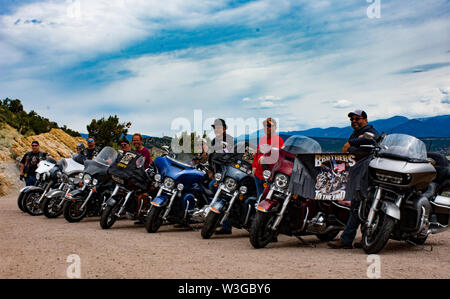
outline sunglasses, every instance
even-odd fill
[[[122,143],[121,146],[124,147],[128,145],[127,143]]]
[[[93,142],[95,140],[93,139],[87,139],[88,142]]]
[[[37,144],[33,145],[31,146],[33,147],[38,147],[40,145],[35,145]]]
[[[360,117],[352,117],[351,116],[350,121],[358,121],[364,118]]]

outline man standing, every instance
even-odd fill
[[[211,127],[214,129],[215,137],[211,142],[211,146],[208,151],[208,158],[210,166],[213,168],[214,173],[221,171],[220,167],[220,163],[216,163],[214,159],[219,159],[224,155],[233,153],[234,147],[234,138],[230,135],[226,133],[227,127],[226,122],[222,119],[216,119]],[[232,228],[231,224],[227,221],[224,221],[222,228],[215,233],[218,234],[231,234]],[[215,193],[216,189],[213,185],[217,182],[213,179],[209,184],[209,188]],[[213,174],[213,173],[209,173],[211,179]]]
[[[88,146],[84,151],[84,155],[90,160],[94,159],[100,151],[101,150],[97,147],[96,147],[94,138],[90,137],[87,140]]]
[[[33,141],[31,145],[32,145],[32,151],[26,153],[22,159],[19,165],[20,169],[20,180],[25,180],[26,186],[35,185],[36,183],[36,177],[35,172],[37,168],[38,163],[43,160],[47,159],[47,153],[40,152],[40,146],[38,141]]]
[[[368,164],[371,160],[368,156],[358,161],[356,165],[350,169],[349,178],[356,178],[352,180],[349,179],[349,184],[347,185],[346,200],[351,200],[351,209],[348,221],[342,234],[339,240],[329,242],[328,246],[334,249],[338,249],[342,248],[349,249],[353,248],[353,242],[356,236],[358,228],[361,224],[358,213],[358,204],[361,199],[367,192],[367,190],[350,190],[359,185],[361,189],[366,189],[367,182],[363,182],[367,179]],[[360,110],[356,110],[348,114],[354,131],[342,149],[342,153],[370,153],[370,149],[361,148],[361,145],[365,145],[372,144],[372,141],[364,136],[364,133],[368,132],[373,134],[376,140],[379,136],[378,132],[370,125],[368,125],[367,116],[366,112]],[[354,246],[360,248],[362,246],[359,243]],[[361,180],[360,185],[356,180]]]
[[[252,168],[256,187],[257,195],[258,200],[264,190],[263,183],[264,185],[264,179],[262,174],[264,170],[260,160],[263,155],[260,151],[260,147],[265,144],[270,145],[272,148],[279,149],[284,145],[284,143],[281,137],[275,133],[277,128],[277,124],[275,120],[270,117],[263,121],[265,136],[261,137],[259,141],[258,147],[253,161]],[[271,163],[275,163],[278,158],[278,153],[272,150],[270,156]]]
[[[143,146],[143,138],[141,134],[137,133],[135,133],[132,137],[132,142],[134,147],[134,151],[145,158],[145,162],[144,166],[146,170],[150,164],[153,164],[152,158],[149,150]]]

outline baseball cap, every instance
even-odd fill
[[[278,125],[277,124],[275,120],[273,118],[269,117],[267,119],[263,121],[263,125],[266,126],[270,126],[268,127],[274,126]]]
[[[213,125],[211,125],[214,129],[215,127],[216,126],[221,126],[226,129],[227,127],[227,126],[224,120],[222,119],[217,119],[215,120]]]
[[[81,142],[77,144],[77,148],[79,148],[83,150],[85,149],[85,145]]]
[[[348,117],[352,117],[354,115],[362,117],[365,119],[367,119],[367,115],[365,111],[358,109],[354,111],[353,111],[348,114]]]

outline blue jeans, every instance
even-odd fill
[[[257,200],[259,200],[260,195],[261,196],[265,189],[263,185],[264,185],[264,180],[259,179],[258,177],[254,176],[255,185],[256,185]]]
[[[34,176],[29,176],[25,178],[24,179],[26,186],[30,186],[35,185],[37,181],[35,176],[33,175]]]
[[[358,215],[358,209],[352,209],[347,223],[343,232],[340,237],[340,239],[344,244],[348,245],[352,245],[357,233],[358,227],[360,226],[361,222]]]

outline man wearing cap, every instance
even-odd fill
[[[234,147],[234,138],[230,135],[226,133],[227,127],[226,122],[222,119],[216,119],[211,127],[214,129],[215,137],[211,142],[211,146],[208,151],[208,158],[210,166],[212,167],[215,173],[219,171],[218,166],[214,161],[215,159],[220,157],[229,153],[233,153]],[[215,232],[218,234],[231,234],[232,228],[231,224],[227,221],[224,221],[221,229]],[[216,188],[214,187],[215,181],[214,178],[210,183],[209,187],[214,193]],[[213,174],[214,173],[209,173],[211,179]]]
[[[81,154],[79,153],[83,154],[82,153],[85,149],[85,145],[81,142],[79,143],[78,143],[76,148],[77,154]]]
[[[94,138],[90,137],[87,140],[88,146],[84,151],[84,155],[88,158],[86,159],[92,160],[100,151],[101,150],[97,147],[96,147]]]
[[[37,166],[39,162],[46,159],[48,154],[46,153],[40,152],[40,146],[38,141],[33,141],[31,145],[32,145],[32,151],[26,153],[22,159],[19,165],[20,169],[20,180],[25,180],[26,186],[35,185],[36,183],[36,178],[35,173]]]
[[[351,168],[348,175],[349,177],[349,182],[347,185],[346,200],[351,200],[351,208],[349,218],[344,230],[339,240],[329,242],[328,246],[334,249],[339,249],[343,248],[348,249],[361,247],[360,243],[353,244],[358,228],[361,224],[358,213],[358,208],[361,197],[367,196],[367,181],[367,177],[368,165],[371,159],[369,155],[358,160],[355,166]],[[360,110],[356,110],[349,113],[348,116],[351,122],[351,125],[354,130],[347,142],[342,149],[342,153],[370,153],[370,149],[361,148],[361,145],[365,145],[372,144],[372,141],[364,137],[364,133],[369,132],[373,134],[376,140],[379,136],[378,131],[374,129],[372,125],[368,125],[367,116],[366,112]]]
[[[375,134],[375,140],[379,136],[378,132],[374,129],[372,125],[368,125],[367,115],[365,111],[360,110],[356,110],[349,113],[348,116],[351,122],[351,125],[354,130],[352,134],[349,138],[347,142],[342,149],[342,153],[352,153],[364,151],[367,151],[367,149],[360,148],[361,145],[373,144],[370,140],[364,137],[364,133],[369,132]]]
[[[264,144],[271,145],[271,147],[275,149],[271,151],[269,159],[271,163],[275,163],[278,158],[278,151],[284,144],[283,140],[280,136],[275,133],[277,128],[277,124],[275,120],[270,117],[263,121],[265,136],[261,137],[259,141],[258,146],[253,162],[252,167],[256,188],[258,200],[264,190],[264,179],[262,174],[264,170],[261,161],[261,157],[264,156],[260,151],[260,147]]]
[[[123,138],[120,142],[120,147],[123,152],[131,151],[131,147],[129,141],[125,138]]]

